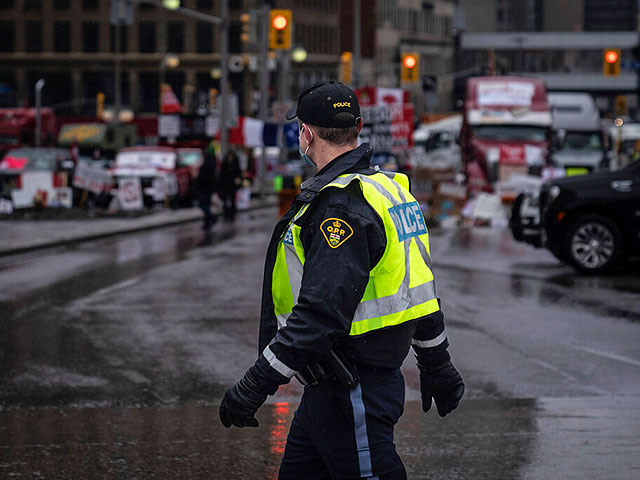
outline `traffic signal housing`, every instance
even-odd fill
[[[619,76],[620,72],[621,53],[620,49],[603,49],[603,75],[610,77]]]
[[[353,54],[349,51],[346,51],[341,53],[340,60],[341,65],[340,72],[340,80],[342,83],[349,84],[352,82],[353,58]]]
[[[287,50],[291,49],[292,31],[292,11],[288,9],[275,9],[270,11],[269,38],[269,48],[275,50]]]
[[[102,92],[98,92],[96,95],[96,117],[101,119],[104,113],[104,108],[105,94]]]
[[[415,83],[419,82],[419,55],[416,53],[406,53],[402,55],[401,62],[401,75],[402,83],[408,84]]]

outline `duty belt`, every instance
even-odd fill
[[[302,385],[316,385],[323,379],[333,377],[337,378],[349,390],[358,385],[359,381],[357,371],[351,363],[334,347],[330,351],[320,362],[310,362],[306,367],[296,374],[296,377]]]

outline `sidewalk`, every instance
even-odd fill
[[[128,233],[201,220],[203,215],[201,210],[197,207],[175,210],[164,209],[144,215],[133,217],[118,217],[68,220],[0,220],[0,256],[12,255],[45,248],[55,247],[71,243],[75,243]],[[277,206],[277,196],[268,196],[263,205],[259,198],[251,199],[249,210]]]

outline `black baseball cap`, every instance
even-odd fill
[[[360,108],[356,94],[352,89],[340,82],[325,81],[308,88],[299,95],[297,104],[287,112],[286,117],[289,121],[296,117],[302,122],[317,126],[329,128],[350,128],[358,125],[361,121]]]

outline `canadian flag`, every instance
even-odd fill
[[[401,105],[406,102],[404,102],[404,91],[399,88],[394,88],[378,87],[376,91],[376,105]]]
[[[161,107],[160,109],[161,113],[181,113],[182,109],[179,101],[176,96],[172,90],[170,85],[166,84],[162,84],[161,103]]]

